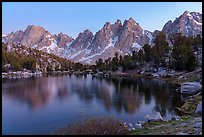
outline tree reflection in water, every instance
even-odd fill
[[[141,105],[150,105],[153,99],[156,102],[154,107],[155,111],[159,111],[161,114],[163,116],[173,111],[174,107],[180,103],[180,96],[175,91],[175,87],[160,80],[152,79],[148,79],[140,78],[142,79],[122,78],[94,78],[90,75],[82,75],[78,76],[74,75],[58,77],[50,77],[32,78],[21,80],[8,80],[3,82],[2,85],[3,95],[5,95],[13,100],[25,103],[32,109],[45,106],[47,102],[52,101],[56,99],[62,101],[66,101],[74,95],[78,95],[79,100],[87,104],[92,104],[94,100],[103,105],[107,112],[114,110],[118,113],[122,113],[123,111],[132,115],[139,111]]]

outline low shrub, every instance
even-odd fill
[[[128,133],[128,129],[123,126],[122,122],[120,122],[111,117],[107,117],[109,118],[94,118],[83,120],[85,121],[75,123],[68,126],[62,127],[58,129],[53,133],[56,135],[123,135]]]

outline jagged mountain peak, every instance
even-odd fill
[[[71,37],[64,33],[61,32],[56,35],[53,36],[58,37],[60,38],[61,37],[69,38],[73,40],[74,38]]]
[[[169,24],[173,23],[172,20],[170,20],[165,24]]]
[[[64,36],[62,35],[67,36],[68,36],[68,35],[62,32],[61,32],[57,34],[59,35],[57,36]]]
[[[131,17],[127,20],[124,21],[128,24],[134,25],[138,25],[139,27],[139,23],[135,21],[137,20],[135,20]]]
[[[193,16],[202,16],[202,13],[198,12],[192,12],[186,11],[180,16],[190,16],[188,17]]]
[[[67,46],[67,44],[73,41],[74,39],[66,34],[65,34],[61,32],[57,35],[54,35],[54,39],[57,41],[57,45],[59,48],[63,48]]]
[[[86,31],[85,29],[83,33],[88,34],[89,34],[89,33],[93,35],[93,33],[88,29],[86,29]]]
[[[202,13],[197,12],[193,12],[185,11],[179,18],[179,19],[184,19],[188,18],[190,20],[194,20],[198,22],[198,23],[202,23]],[[177,19],[178,19],[178,18],[177,18]]]
[[[111,25],[110,22],[106,22],[103,27],[104,28],[106,28],[110,26]]]
[[[167,36],[177,33],[181,33],[186,36],[196,36],[198,34],[202,34],[202,14],[201,14],[198,12],[193,12],[185,11],[183,14],[178,17],[172,22],[168,21],[164,26],[162,30],[164,32],[165,32]]]
[[[79,33],[76,39],[82,37],[87,37],[85,36],[89,35],[93,36],[93,33],[88,29],[84,30],[84,31]]]
[[[139,51],[143,47],[145,43],[147,43],[152,46],[154,46],[154,39],[160,31],[156,30],[157,31],[152,32],[145,30],[131,17],[127,20],[124,20],[122,25],[121,20],[117,19],[112,25],[110,22],[106,22],[101,29],[97,31],[95,35],[88,29],[85,30],[78,34],[77,38],[74,39],[66,34],[62,33],[62,32],[56,35],[53,35],[42,27],[41,26],[31,25],[28,26],[25,31],[18,31],[14,33],[13,32],[4,37],[2,37],[2,41],[9,43],[16,43],[29,46],[28,47],[34,48],[63,57],[75,62],[79,62],[83,63],[94,64],[97,59],[101,58],[104,60],[110,57],[112,58],[117,51],[120,55],[131,54],[133,50]],[[168,40],[168,36],[175,33],[181,33],[187,36],[193,36],[197,34],[202,34],[202,13],[186,11],[178,17],[173,21],[169,20],[163,27],[162,31],[166,33]]]
[[[181,15],[186,15],[190,14],[190,12],[186,10],[187,11],[183,11],[185,12]]]
[[[28,25],[26,29],[27,30],[39,30],[40,29],[45,31],[45,28],[41,26],[35,25]]]
[[[22,32],[24,31],[21,30],[16,30],[15,33]],[[14,33],[13,31],[12,33]]]
[[[128,21],[131,22],[136,22],[131,16]]]
[[[186,11],[178,18],[184,19],[182,18],[186,19],[185,18],[193,19],[192,16],[193,18],[192,14],[194,13],[187,11]]]
[[[93,37],[93,33],[89,30],[87,29],[82,32],[80,33],[79,34],[75,40],[73,41],[71,45],[72,49],[74,48],[79,49],[87,48],[87,47],[91,41]]]
[[[113,24],[121,24],[121,20],[117,19],[115,23]]]
[[[136,27],[141,30],[143,30],[141,26],[140,26],[138,22],[136,22],[132,17],[130,18],[129,19],[124,21],[123,26],[127,29],[132,27]]]
[[[24,35],[22,39],[21,44],[24,45],[31,47],[37,44],[39,45],[38,43],[41,41],[43,41],[43,45],[40,46],[43,47],[41,46],[46,46],[50,45],[50,42],[47,42],[46,38],[49,37],[51,37],[51,33],[45,30],[43,27],[34,25],[29,25],[24,32]]]

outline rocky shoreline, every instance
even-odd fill
[[[2,72],[2,78],[7,78],[11,79],[22,78],[34,77],[38,77],[42,76],[42,72],[40,71],[33,72],[28,70],[24,70],[24,71],[10,72]]]
[[[200,83],[202,82],[202,70],[203,69],[199,68],[197,70],[190,72],[185,71],[181,71],[167,70],[163,68],[159,68],[158,70],[152,71],[135,71],[117,72],[109,72],[111,71],[105,72],[98,72],[93,74],[93,77],[123,77],[140,78],[152,78],[164,80],[169,82],[180,86],[181,83],[185,82],[189,82],[196,81]]]
[[[113,72],[109,71],[101,72],[94,72],[90,70],[80,71],[73,71],[75,70],[67,71],[54,71],[46,72],[36,71],[26,70],[14,72],[2,72],[2,78],[17,78],[36,77],[46,75],[64,75],[68,74],[83,75],[90,74],[94,77],[118,77],[122,77],[141,78],[152,78],[164,80],[170,82],[174,84],[180,85],[183,81],[184,82],[196,81],[200,83],[202,82],[202,69],[200,68],[195,71],[190,72],[182,71],[181,72],[170,70],[166,70],[162,68],[159,68],[157,72],[151,71],[153,72],[145,71],[137,71],[117,72]]]
[[[171,120],[167,121],[155,122],[144,123],[142,128],[133,130],[128,134],[133,135],[202,135],[202,117],[200,116],[195,117],[191,116],[184,116],[179,120]]]
[[[130,132],[129,134],[132,135],[202,135],[202,94],[203,93],[192,96],[191,99],[187,99],[183,105],[180,108],[174,109],[180,112],[180,116],[173,116],[172,115],[171,120],[163,120],[160,118],[153,121],[144,122],[128,123],[124,123],[124,126],[127,127]]]
[[[46,72],[36,71],[26,70],[22,70],[24,71],[9,72],[2,72],[2,78],[5,79],[19,79],[24,78],[35,77],[39,77],[49,75],[60,75],[71,74],[71,72],[69,71],[58,71]]]

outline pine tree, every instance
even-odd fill
[[[152,60],[152,55],[151,48],[149,44],[144,44],[144,47],[143,47],[145,54],[145,61],[147,61],[147,62]]]
[[[126,55],[123,57],[122,66],[123,71],[127,70],[131,68],[131,57],[128,55]]]
[[[165,57],[166,58],[170,58],[168,56],[168,54],[170,50],[170,48],[167,41],[166,40],[166,34],[163,32],[159,32],[156,37],[154,41],[155,45],[152,49],[151,49],[154,63],[155,67],[162,66],[162,67],[166,67]]]
[[[172,52],[173,64],[175,69],[178,70],[186,70],[191,71],[195,69],[195,59],[194,52],[192,47],[193,39],[191,38],[189,38],[185,36],[183,36],[179,33],[180,34],[177,34],[173,36],[174,40],[174,43]]]
[[[138,53],[138,60],[141,64],[143,62],[144,58],[144,54],[142,50],[140,49]]]

